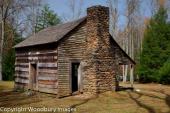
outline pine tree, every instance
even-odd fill
[[[60,23],[61,23],[61,21],[57,14],[56,14],[51,10],[50,9],[48,5],[45,5],[41,11],[41,13],[37,18],[36,26],[35,27],[35,31],[37,32],[43,29],[51,26],[56,25]]]
[[[167,11],[165,8],[161,7],[160,7],[157,13],[151,18],[150,23],[147,27],[146,31],[145,32],[143,44],[143,50],[140,57],[140,64],[138,70],[138,72],[140,79],[141,82],[159,82],[160,78],[159,73],[160,68],[163,66],[164,62],[166,62],[170,55],[170,26],[167,22]]]

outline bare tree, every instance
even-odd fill
[[[118,16],[119,18],[118,9],[118,0],[107,0],[108,6],[109,4],[111,18],[110,21],[111,25],[110,23],[111,27],[110,25],[111,29],[109,30],[111,30],[111,34],[115,37],[113,38],[117,38],[118,30]]]
[[[22,4],[21,6],[22,1],[18,0],[0,0],[0,20],[1,30],[0,45],[0,80],[2,80],[2,59],[4,46],[5,32],[5,25],[7,21],[9,23],[11,18],[15,13],[16,12],[24,7],[23,6]]]
[[[149,5],[150,9],[152,15],[150,16],[152,16],[156,13],[160,6],[161,7],[165,7],[166,3],[168,3],[169,0],[149,0],[148,2],[150,3],[147,3],[151,5],[150,6]],[[167,7],[168,7],[168,6],[167,5]]]
[[[137,32],[140,27],[139,26],[141,25],[139,19],[140,21],[141,16],[140,13],[140,6],[141,4],[139,0],[126,0],[127,8],[126,12],[127,24],[124,31],[124,35],[125,39],[124,39],[125,41],[123,43],[123,47],[125,50],[127,54],[129,54],[130,57],[135,60],[135,56],[136,50],[137,52],[139,48],[136,47],[140,45],[139,41],[140,42],[139,32]],[[130,78],[133,78],[133,72],[134,74],[133,70],[134,72],[133,66],[131,66],[125,65],[123,69],[124,69],[123,80],[123,82],[126,82],[127,80],[128,69],[131,72],[129,72],[130,74]],[[131,82],[133,81],[132,79]]]
[[[1,27],[0,27],[1,32],[0,43],[0,80],[2,80],[2,59],[4,47],[5,34],[8,34],[9,31],[6,31],[5,26],[6,24],[13,27],[11,28],[15,30],[17,31],[17,27],[21,25],[22,21],[19,17],[18,19],[19,16],[23,17],[23,14],[22,16],[18,14],[21,14],[21,12],[27,12],[25,11],[29,6],[28,1],[18,0],[0,0],[0,23]]]
[[[25,30],[24,34],[25,36],[29,36],[31,34],[35,34],[36,31],[35,30],[36,25],[38,18],[38,17],[40,13],[41,7],[42,9],[43,4],[42,0],[27,0],[26,3],[27,5],[28,3],[27,11],[22,12],[24,13],[23,16],[25,17],[24,24],[22,26],[21,31]]]
[[[70,17],[67,13],[67,15],[65,14],[63,14],[63,18],[65,21],[72,20],[79,18],[82,14],[82,8],[84,4],[84,0],[68,0],[68,8],[70,9],[71,13]]]

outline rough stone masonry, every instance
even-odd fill
[[[86,93],[90,93],[94,94],[99,93],[106,91],[111,90],[115,87],[114,82],[115,82],[114,63],[115,65],[114,58],[114,49],[112,49],[112,46],[110,38],[109,29],[109,9],[108,7],[100,6],[94,6],[87,9],[87,42],[85,54],[84,57],[85,55],[84,63],[85,61],[84,72],[84,82],[83,80],[84,86],[84,92]]]

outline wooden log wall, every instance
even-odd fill
[[[80,62],[83,58],[84,57],[83,54],[85,50],[86,38],[86,29],[85,22],[80,25],[73,31],[64,39],[62,41],[58,46],[58,80],[59,96],[66,96],[71,94],[71,62],[75,62],[78,61]]]
[[[57,68],[58,70],[57,57],[57,53],[58,55],[57,49],[56,47],[48,48],[50,47],[45,48],[46,46],[43,47],[38,49],[31,48],[22,50],[23,49],[20,49],[16,50],[16,54],[15,73],[15,87],[18,88],[23,88],[27,89],[29,88],[30,78],[29,65],[32,63],[36,63],[37,65],[37,78],[36,76],[38,83],[37,81],[38,88],[37,90],[41,92],[52,93],[57,94],[58,89],[58,79],[57,72],[58,74]]]
[[[121,49],[121,48],[118,44],[113,38],[112,41],[113,39],[112,43],[113,41],[112,46],[113,44],[112,48],[115,53],[114,52],[115,56],[115,60],[117,64],[126,65],[132,64],[133,66],[134,62],[130,61],[133,59],[129,59],[131,58],[126,54],[127,53],[122,50],[124,49]],[[110,38],[112,38],[111,36]]]

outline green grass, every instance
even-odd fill
[[[79,95],[67,97],[59,99],[54,95],[47,94],[41,93],[37,93],[32,96],[28,96],[24,94],[26,93],[8,91],[4,92],[0,92],[0,107],[44,107],[65,108],[69,107],[76,108],[76,112],[72,112],[75,113],[170,113],[170,87],[168,86],[157,84],[135,84],[134,87],[141,90],[138,92],[126,91],[114,92],[108,91],[110,92],[103,93],[95,97],[91,98],[85,98],[87,97],[83,95],[77,96]],[[1,86],[1,91],[5,89],[12,89],[13,85],[13,83],[9,82],[0,82]],[[45,113],[49,113],[47,112],[42,112]],[[64,113],[66,112],[62,112],[60,113]]]
[[[12,81],[0,81],[0,92],[2,92],[4,90],[12,90],[14,86],[14,82]]]

